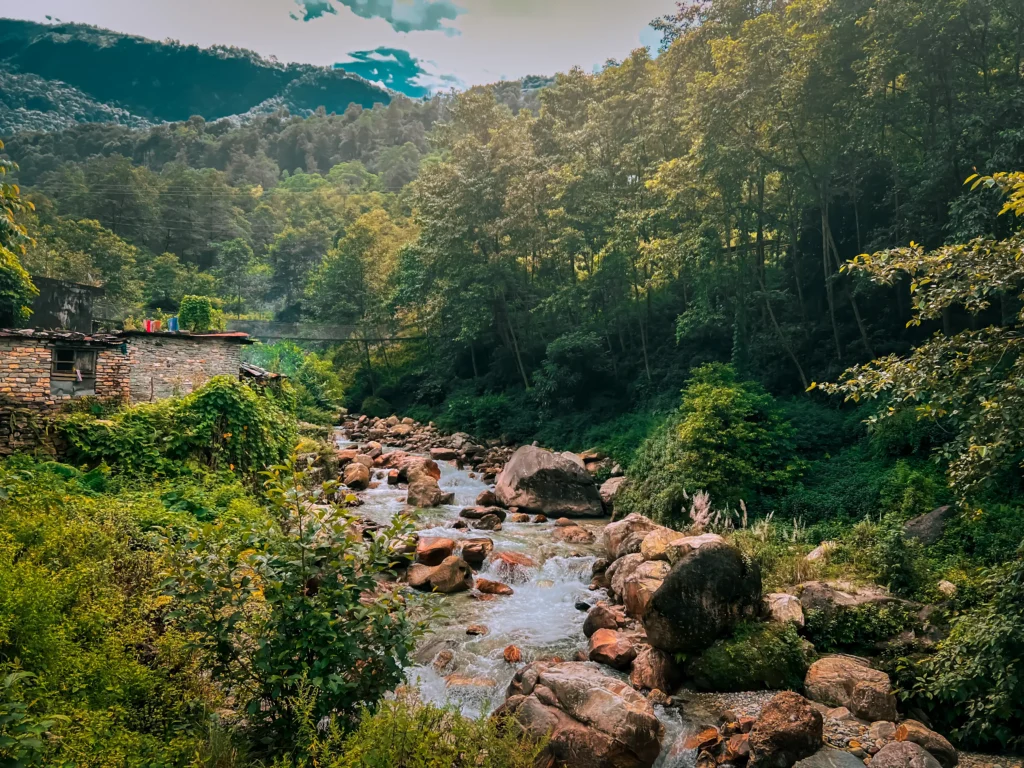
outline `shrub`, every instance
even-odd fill
[[[841,651],[862,653],[874,651],[878,644],[891,639],[914,625],[914,618],[909,608],[896,603],[888,604],[869,603],[859,606],[841,607],[807,612],[805,633],[818,651],[825,652]]]
[[[357,517],[342,508],[324,503],[338,487],[333,481],[313,490],[291,460],[268,471],[267,494],[278,515],[277,521],[236,535],[219,522],[192,528],[177,547],[164,582],[165,595],[172,600],[171,622],[185,632],[191,647],[205,659],[214,679],[232,690],[258,743],[268,752],[280,752],[293,747],[300,716],[294,704],[305,696],[307,715],[317,722],[328,715],[340,718],[341,728],[350,728],[361,707],[375,703],[401,680],[412,646],[423,626],[408,612],[406,599],[397,587],[388,587],[378,581],[392,579],[396,546],[407,541],[412,528],[407,518],[398,516],[389,526],[365,538]]]
[[[683,491],[706,490],[717,503],[735,505],[742,500],[753,501],[763,495],[771,495],[790,485],[801,472],[801,463],[795,456],[792,427],[784,420],[772,397],[754,382],[739,382],[731,366],[712,364],[697,369],[683,394],[680,410],[641,447],[631,472],[631,482],[623,497],[623,507],[629,511],[638,511],[668,521],[678,521],[682,515]]]
[[[286,762],[280,767],[317,765],[321,768],[397,768],[407,766],[422,768],[450,768],[457,766],[480,768],[533,768],[544,747],[544,742],[536,742],[523,735],[519,727],[485,716],[475,719],[464,716],[456,710],[420,703],[406,695],[383,702],[376,712],[364,710],[357,730],[345,737],[339,727],[318,728],[315,720],[307,715],[303,721],[304,751],[298,758]]]
[[[812,656],[792,624],[747,622],[738,626],[733,636],[716,642],[689,665],[688,672],[700,690],[727,692],[766,689],[778,690],[783,689],[800,690]]]
[[[573,331],[559,337],[547,345],[546,356],[541,368],[535,372],[533,376],[536,393],[540,403],[547,409],[569,409],[583,407],[599,391],[605,387],[611,367],[605,345],[597,334],[584,331]]]
[[[27,272],[22,266],[17,256],[0,242],[0,327],[19,327],[30,318],[32,301],[39,292]]]
[[[314,423],[331,425],[335,423],[344,398],[344,392],[339,378],[330,362],[320,358],[317,354],[309,353],[295,372],[294,380],[296,403],[296,415],[302,420]]]
[[[956,617],[948,637],[940,643],[935,655],[922,661],[916,669],[902,670],[916,677],[912,690],[913,700],[928,712],[939,730],[950,733],[962,746],[1019,750],[1024,748],[1024,541],[1013,561],[987,572],[984,584],[988,597],[983,604]]]
[[[154,588],[160,555],[144,521],[172,523],[178,514],[165,510],[157,489],[112,494],[95,492],[82,483],[84,474],[69,467],[17,457],[0,463],[0,680],[6,681],[0,693],[0,765],[26,764],[100,766],[184,765],[204,736],[204,712],[221,704],[191,659],[181,652],[181,636],[164,626]],[[37,748],[32,740],[46,730],[53,734]],[[23,762],[10,762],[15,748]]]
[[[383,418],[388,416],[393,412],[390,403],[383,399],[375,396],[369,396],[362,401],[359,409],[360,413],[364,414],[370,417],[376,417]]]
[[[128,407],[104,420],[85,414],[70,414],[58,420],[58,430],[69,444],[69,453],[74,461],[95,464],[103,461],[129,475],[172,476],[182,473],[190,464],[213,469],[231,469],[252,480],[258,472],[288,456],[295,443],[295,424],[272,401],[236,379],[224,376],[214,378],[186,397]]]
[[[210,297],[204,296],[186,295],[181,300],[178,314],[180,328],[195,332],[202,332],[209,331],[213,326],[213,316],[214,308]]]

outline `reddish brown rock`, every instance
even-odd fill
[[[796,693],[787,691],[778,694],[766,704],[749,734],[750,766],[754,768],[789,768],[797,762],[814,754],[823,746],[823,719],[821,714],[808,700]]]
[[[846,707],[857,717],[872,721],[896,721],[896,701],[888,674],[872,668],[865,662],[853,657],[837,655],[820,659],[810,666],[805,679],[805,691],[810,699],[832,707]]]
[[[538,514],[533,517],[532,523],[544,523],[548,522],[548,518],[542,514]]]
[[[500,531],[502,528],[502,520],[495,515],[487,514],[472,523],[472,528],[477,530],[492,531]]]
[[[399,478],[399,471],[396,469],[390,469],[387,474],[387,485],[398,485],[400,481]]]
[[[589,659],[595,662],[605,664],[619,670],[624,670],[629,668],[636,656],[636,650],[632,642],[622,634],[612,629],[597,629],[590,638],[589,653]]]
[[[491,566],[498,577],[506,583],[515,584],[526,583],[530,578],[530,570],[537,567],[536,563],[526,555],[519,552],[494,552],[490,558]]]
[[[504,583],[478,578],[476,581],[476,589],[485,594],[508,596],[514,594],[513,589]]]
[[[462,558],[473,567],[478,567],[483,564],[488,556],[493,550],[493,541],[489,538],[475,538],[465,540],[462,545],[461,554]]]
[[[483,490],[477,497],[475,503],[477,507],[487,507],[498,506],[498,501],[496,496],[492,490]]]
[[[517,513],[513,514],[509,517],[510,522],[515,523],[530,523],[530,515],[523,513]]]
[[[417,542],[416,549],[416,561],[428,566],[436,566],[452,554],[455,548],[456,544],[452,539],[442,538],[422,538]]]
[[[552,533],[552,538],[556,541],[581,544],[590,544],[594,542],[595,538],[594,534],[582,527],[574,525],[564,527],[556,527]]]
[[[633,663],[630,678],[631,684],[638,689],[660,690],[669,693],[674,691],[682,681],[682,671],[671,656],[657,649],[644,645],[639,651]]]
[[[549,738],[540,766],[556,764],[583,768],[649,768],[659,756],[664,730],[649,702],[625,683],[605,673],[590,663],[571,662],[557,663],[535,662],[518,670],[509,687],[509,697],[496,713],[496,717],[511,716],[527,734],[535,738]]]
[[[895,729],[895,740],[899,742],[912,742],[923,748],[930,754],[945,768],[954,768],[959,762],[958,752],[946,738],[928,728],[918,721],[910,719],[903,722]]]
[[[522,661],[522,654],[519,648],[514,645],[509,645],[504,649],[503,656],[504,659],[507,663],[512,664],[518,663]]]
[[[479,636],[488,634],[489,630],[486,626],[479,624],[474,624],[467,627],[466,634],[469,635]]]
[[[459,557],[453,555],[444,559],[439,565],[431,567],[420,563],[416,563],[408,569],[407,576],[409,585],[417,589],[428,591],[434,591],[446,594],[471,589],[474,583],[470,566]]]
[[[349,489],[358,491],[366,489],[370,481],[370,471],[364,464],[353,461],[345,467],[342,478],[343,482]]]
[[[627,614],[635,618],[642,618],[653,596],[662,585],[670,570],[669,563],[661,561],[648,561],[639,565],[623,582],[623,591],[621,596]]]
[[[457,451],[451,448],[438,447],[430,448],[430,458],[435,461],[454,461],[458,456]]]
[[[617,629],[624,618],[619,610],[609,605],[600,603],[589,609],[583,627],[583,631],[586,637],[591,637],[598,629]]]

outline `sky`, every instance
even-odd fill
[[[225,44],[248,48],[283,61],[338,66],[413,96],[532,75],[549,75],[578,65],[590,72],[610,59],[621,59],[642,45],[657,50],[658,36],[648,25],[651,20],[674,10],[674,0],[0,0],[0,17],[86,23],[159,40],[171,39],[203,46]]]

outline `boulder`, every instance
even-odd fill
[[[585,469],[565,457],[531,446],[522,446],[514,453],[497,478],[495,492],[500,503],[507,507],[515,506],[528,513],[539,513],[549,516],[598,517],[603,514],[601,499],[592,477]]]
[[[494,531],[500,531],[502,528],[502,521],[498,516],[491,514],[487,514],[472,523],[472,527],[477,530]]]
[[[430,449],[430,458],[435,461],[454,461],[458,456],[458,452],[451,448],[435,447]]]
[[[611,587],[612,593],[617,597],[621,598],[625,590],[625,581],[644,561],[643,556],[637,553],[627,555],[616,560],[609,566],[605,574],[607,580]]]
[[[610,666],[616,669],[625,670],[629,668],[636,656],[636,650],[633,643],[624,635],[616,630],[603,628],[595,631],[589,640],[589,660]]]
[[[906,538],[916,540],[926,546],[930,546],[938,542],[942,537],[949,522],[955,517],[956,511],[952,506],[943,506],[935,509],[930,512],[912,519],[905,523],[904,530]]]
[[[717,534],[705,533],[694,536],[678,536],[667,544],[665,551],[666,558],[673,566],[688,555],[704,546],[722,544],[726,544],[725,540]]]
[[[502,522],[506,519],[507,513],[505,509],[496,506],[488,507],[475,506],[463,508],[460,512],[460,517],[472,520],[478,520],[489,514],[497,517]]]
[[[643,540],[647,533],[661,527],[648,518],[636,513],[632,513],[619,521],[608,524],[603,530],[601,538],[601,544],[610,560],[615,560],[625,555],[639,552]]]
[[[450,495],[445,493],[440,489],[436,480],[426,475],[421,475],[409,483],[406,503],[410,506],[418,508],[436,507],[448,502]]]
[[[367,454],[359,454],[354,458],[353,462],[361,464],[368,469],[372,469],[374,466],[374,457]]]
[[[661,561],[647,561],[642,563],[624,579],[621,597],[627,614],[635,618],[642,618],[653,596],[662,585],[671,568],[667,562]]]
[[[514,552],[495,552],[490,557],[490,567],[503,582],[513,584],[521,584],[530,581],[530,570],[537,567],[536,562],[527,555]]]
[[[604,672],[596,665],[585,662],[534,662],[517,671],[509,688],[509,697],[494,715],[512,717],[527,734],[538,739],[549,738],[540,765],[554,763],[591,768],[649,768],[659,756],[664,730],[650,703],[626,683]]]
[[[920,745],[910,741],[894,741],[882,747],[871,761],[871,768],[943,768],[938,760]]]
[[[566,527],[556,527],[552,533],[552,538],[556,541],[581,544],[590,544],[595,541],[595,537],[592,532],[580,526],[573,525]]]
[[[365,465],[354,461],[346,465],[343,475],[343,482],[350,490],[365,490],[370,482],[370,473],[369,468]]]
[[[437,464],[433,460],[418,456],[403,455],[396,459],[401,481],[410,483],[423,476],[428,476],[436,481],[441,477],[440,469]]]
[[[407,437],[414,432],[414,426],[402,423],[394,426],[389,429],[389,435],[392,437],[402,438]]]
[[[481,578],[477,578],[475,586],[478,591],[485,594],[505,596],[510,596],[514,594],[513,589],[504,583]]]
[[[515,523],[529,523],[531,520],[530,515],[523,513],[516,513],[509,516],[510,522]]]
[[[848,751],[824,747],[815,754],[796,763],[794,768],[863,768],[864,762]]]
[[[624,618],[621,613],[621,609],[617,610],[611,606],[603,603],[600,603],[590,608],[584,621],[583,630],[585,636],[589,638],[599,629],[617,629]]]
[[[498,505],[497,497],[493,491],[488,489],[481,492],[477,497],[475,503],[479,507],[489,507]]]
[[[896,701],[888,674],[872,668],[863,660],[848,656],[835,655],[820,659],[810,666],[805,679],[805,689],[807,696],[813,700],[832,707],[846,707],[857,717],[870,721],[896,721]]]
[[[646,533],[642,540],[639,551],[646,560],[659,560],[668,561],[668,547],[674,541],[684,538],[684,534],[669,528],[660,526]]]
[[[761,604],[761,575],[757,563],[748,563],[737,548],[723,542],[708,542],[690,551],[673,565],[661,586],[655,591],[642,618],[649,642],[653,646],[670,653],[697,653],[708,647],[718,638],[732,631],[739,619],[755,616]]]
[[[454,540],[445,538],[422,538],[417,542],[416,549],[416,561],[428,566],[436,566],[452,554],[455,548],[456,544]]]
[[[387,477],[387,485],[398,485],[400,481],[399,476],[399,471],[396,469],[388,470]]]
[[[781,623],[792,623],[802,627],[806,624],[802,607],[799,599],[792,595],[785,593],[772,593],[765,596],[763,600],[764,612],[773,621]]]
[[[838,582],[811,581],[800,584],[796,589],[802,607],[805,613],[813,611],[831,611],[837,608],[853,608],[872,603],[882,605],[900,602],[876,585],[860,586]]]
[[[928,728],[918,721],[910,719],[903,722],[895,729],[895,741],[900,742],[911,742],[923,748],[941,764],[942,768],[953,768],[959,763],[959,757],[957,751],[946,738]]]
[[[630,678],[631,684],[638,689],[658,690],[669,693],[673,692],[682,682],[682,671],[670,655],[650,646],[642,646],[633,662]]]
[[[461,557],[473,567],[478,567],[484,563],[488,556],[493,550],[494,545],[492,539],[480,537],[463,541],[461,552]]]
[[[602,484],[599,489],[599,494],[606,511],[610,514],[614,511],[614,501],[626,480],[623,475],[618,477],[611,477]]]
[[[749,733],[750,760],[749,765],[753,768],[788,768],[798,761],[812,756],[823,747],[823,719],[821,713],[805,698],[791,691],[786,691],[776,695],[764,706],[758,719]]]
[[[470,567],[466,562],[457,556],[452,555],[446,558],[438,566],[429,566],[419,563],[412,565],[408,570],[407,577],[409,585],[417,589],[447,594],[471,589],[475,585]]]

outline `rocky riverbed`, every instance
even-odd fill
[[[549,758],[569,765],[621,767],[760,766],[819,768],[952,768],[958,764],[1020,767],[1020,761],[958,754],[945,739],[915,720],[901,720],[889,677],[864,660],[843,656],[822,657],[809,669],[803,694],[766,692],[711,694],[689,691],[675,660],[682,654],[699,653],[743,619],[802,621],[802,601],[843,599],[834,585],[810,585],[797,594],[761,595],[760,573],[719,535],[672,531],[636,515],[611,523],[621,473],[598,454],[555,454],[531,445],[518,448],[476,441],[464,434],[442,435],[432,427],[407,420],[361,418],[347,422],[336,436],[343,481],[358,495],[363,516],[381,523],[403,511],[414,510],[419,539],[405,578],[410,587],[426,592],[434,612],[429,635],[419,644],[408,678],[426,701],[456,705],[471,716],[506,711],[527,731],[550,736]],[[599,487],[592,475],[597,470],[615,475]]]

